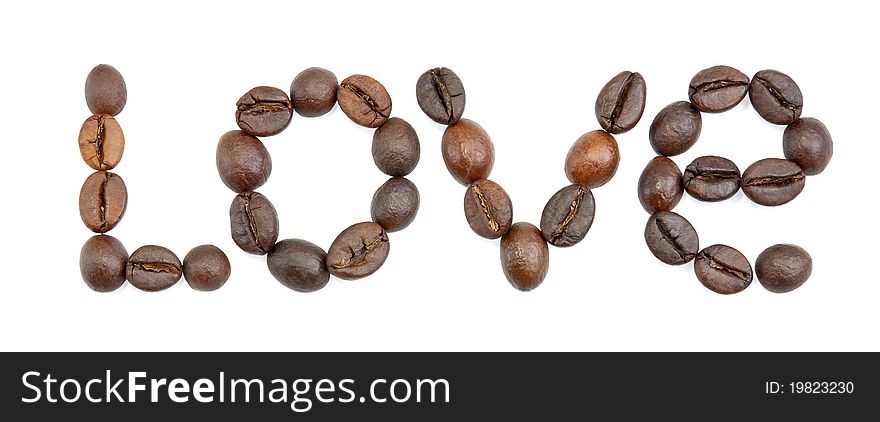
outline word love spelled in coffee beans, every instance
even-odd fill
[[[88,229],[96,233],[105,233],[116,227],[123,218],[128,204],[128,193],[125,183],[119,175],[109,171],[118,165],[122,157],[125,141],[121,127],[114,116],[120,114],[127,102],[127,88],[122,75],[112,66],[102,64],[93,68],[86,79],[85,90],[86,103],[93,115],[85,120],[80,131],[78,142],[81,155],[86,164],[96,171],[87,177],[81,189],[79,199],[80,216]],[[182,264],[173,252],[161,246],[149,245],[137,249],[130,257],[122,243],[110,235],[100,234],[86,241],[80,252],[80,273],[86,285],[96,292],[111,292],[122,286],[127,279],[132,286],[144,291],[153,292],[167,289],[175,284],[183,275],[193,289],[205,291],[216,290],[226,282],[231,272],[229,261],[221,250],[211,245],[203,245],[192,249]],[[240,184],[248,181],[235,180]]]
[[[503,273],[513,288],[527,292],[542,284],[549,269],[549,244],[558,247],[573,246],[585,238],[592,225],[596,207],[592,191],[611,180],[618,168],[620,153],[614,135],[627,132],[639,122],[645,106],[646,92],[645,81],[639,73],[624,71],[612,78],[600,91],[595,103],[594,112],[602,130],[591,131],[579,137],[569,150],[564,163],[564,171],[571,184],[560,189],[552,196],[543,209],[539,228],[527,222],[515,222],[512,201],[502,186],[489,178],[495,161],[495,145],[487,132],[477,122],[462,117],[466,103],[464,86],[458,75],[449,68],[441,67],[427,70],[416,81],[416,100],[426,116],[437,123],[447,126],[441,140],[441,151],[444,162],[453,179],[466,187],[463,203],[465,218],[473,232],[486,239],[500,239],[500,259]]]
[[[638,198],[644,209],[651,215],[645,227],[644,235],[648,248],[657,259],[669,265],[682,265],[694,260],[694,270],[699,281],[711,291],[722,294],[738,293],[751,285],[753,274],[751,264],[744,254],[727,245],[717,244],[699,250],[699,240],[696,230],[685,218],[671,211],[681,200],[683,191],[698,201],[717,202],[731,198],[741,189],[747,198],[761,206],[778,206],[793,201],[805,188],[806,176],[819,174],[827,167],[833,153],[833,145],[830,133],[818,119],[800,117],[804,105],[801,90],[791,77],[777,70],[761,70],[750,79],[745,74],[729,66],[715,66],[698,72],[692,79],[688,91],[689,101],[672,102],[657,114],[649,130],[650,145],[658,155],[648,163],[638,182]],[[734,162],[724,157],[704,156],[694,159],[683,171],[669,157],[684,153],[696,143],[702,130],[702,113],[719,113],[732,109],[744,99],[747,93],[758,115],[773,124],[786,125],[783,135],[784,158],[767,158],[759,160],[747,167],[742,173]],[[803,285],[812,271],[812,259],[806,251],[795,245],[774,245],[763,252],[758,257],[755,273],[763,286],[774,293],[788,292]]]

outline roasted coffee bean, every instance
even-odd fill
[[[211,245],[202,245],[194,248],[186,255],[183,261],[183,275],[189,286],[195,290],[204,291],[213,291],[218,289],[224,285],[228,279],[231,273],[231,267],[228,259],[224,252],[215,246]]]
[[[749,88],[749,77],[736,69],[726,66],[715,66],[698,72],[692,79],[689,88],[689,98],[694,107],[702,112],[717,113],[731,109],[742,101]]]
[[[801,168],[794,161],[772,158],[767,158],[754,163],[742,173],[741,184],[743,191],[749,199],[758,204],[768,206],[778,206],[789,202],[799,195],[805,186],[806,178]]]
[[[301,72],[293,80],[290,87],[290,100],[295,111],[303,117],[317,117],[325,114],[331,110],[336,103],[338,84],[336,76],[331,71],[318,67],[312,67]]]
[[[697,141],[701,132],[702,120],[700,112],[690,103],[686,101],[678,101],[667,106],[660,111],[652,122],[649,131],[649,139],[652,147],[656,153],[666,156],[673,156],[681,154],[691,148]]]
[[[682,173],[676,164],[669,158],[662,156],[657,156],[649,162],[641,174],[638,184],[638,197],[641,204],[648,213],[652,214],[658,211],[670,211],[678,204],[683,194]]]
[[[705,287],[719,294],[730,294],[737,293],[748,287],[752,280],[752,268],[747,258],[737,250],[728,246],[715,244],[704,249],[695,257],[694,270],[698,279]]]
[[[293,108],[287,94],[280,89],[266,86],[260,86],[252,89],[243,95],[236,104],[237,109],[235,115],[237,124],[242,131],[255,136],[270,136],[280,133],[289,125],[293,112]]]
[[[783,147],[785,157],[799,165],[806,175],[816,175],[821,173],[829,163],[833,153],[833,142],[830,134],[825,125],[815,118],[801,118],[786,127],[783,136]]]
[[[115,167],[122,158],[125,140],[122,130],[115,118],[106,114],[90,116],[83,124],[80,131],[78,141],[82,158],[92,168],[96,170],[109,170]]]
[[[326,267],[326,254],[323,249],[308,241],[297,239],[288,239],[278,242],[270,252],[267,258],[267,263],[271,274],[283,285],[298,292],[312,292],[321,289],[328,283],[330,275]]]
[[[646,98],[646,84],[641,74],[628,71],[624,71],[615,76],[603,87],[598,96],[595,105],[595,114],[601,127],[606,131],[613,134],[625,133],[634,127],[639,122],[644,110]]]
[[[420,202],[419,192],[415,184],[403,177],[392,177],[376,190],[373,196],[371,206],[371,219],[380,225],[388,232],[400,231],[410,225],[415,218],[419,208]]]
[[[114,116],[120,113],[126,104],[127,98],[127,91],[125,82],[122,76],[114,67],[104,64],[100,64],[92,69],[86,80],[85,87],[85,95],[87,104],[89,109],[95,115],[106,114]]]
[[[491,139],[484,129],[474,121],[467,119],[460,119],[457,123],[448,126],[443,135],[441,145],[442,155],[447,168],[455,180],[464,185],[469,185],[477,180],[488,178],[494,164],[494,147]]]
[[[432,69],[426,72],[418,79],[416,88],[417,102],[424,113],[437,123],[448,125],[455,124],[462,116],[465,106],[465,93],[462,82],[453,71],[444,67]]]
[[[474,182],[468,188],[464,196],[464,210],[467,221],[472,230],[479,236],[489,239],[496,239],[503,236],[511,226],[513,213],[511,199],[503,188],[492,180],[483,179]]]
[[[782,293],[789,292],[801,286],[810,277],[812,269],[812,259],[807,251],[795,245],[787,244],[777,244],[766,249],[758,256],[755,267],[755,272],[760,283],[768,290],[775,293]]]
[[[111,230],[116,226],[125,214],[125,207],[128,202],[128,192],[125,188],[125,183],[118,175],[105,171],[97,171],[88,177],[79,192],[79,215],[90,230],[96,233],[105,233]]]
[[[359,125],[371,128],[380,127],[389,117],[392,109],[392,101],[384,86],[373,78],[363,75],[352,75],[342,81],[337,92],[337,100],[342,111],[354,122]]]
[[[370,275],[379,269],[385,261],[389,252],[389,240],[385,229],[379,224],[372,222],[356,223],[342,231],[332,243],[327,254],[326,266],[331,274],[341,279],[348,280],[355,280]]]
[[[565,163],[565,171],[568,178],[572,183],[582,185],[592,189],[602,186],[610,180],[616,172],[619,164],[619,152],[617,143],[612,135],[600,130],[595,130],[582,135],[572,146],[567,155]]]
[[[232,202],[229,213],[232,239],[244,251],[253,254],[262,255],[268,253],[274,245],[278,237],[279,222],[276,210],[270,201],[264,196],[257,192],[246,192],[236,196]]]
[[[374,131],[372,145],[372,156],[377,167],[384,173],[393,177],[402,177],[407,175],[415,169],[420,159],[420,142],[417,134],[410,124],[404,120],[396,117],[391,117],[384,124]]]
[[[87,240],[81,249],[80,262],[80,268],[82,277],[88,287],[95,291],[102,292],[107,292],[115,290],[123,284],[126,278],[126,266],[128,259],[128,254],[125,248],[116,238],[106,235],[96,235]]]
[[[659,211],[650,217],[646,225],[644,235],[648,248],[657,259],[669,265],[682,265],[692,260],[699,250],[699,239],[696,231],[688,220],[676,213],[667,211]]]
[[[543,282],[549,267],[549,253],[548,246],[537,227],[529,223],[519,222],[512,225],[508,231],[502,238],[500,246],[500,257],[503,271],[507,279],[514,288],[523,291],[530,291],[537,287]]]
[[[803,105],[803,100],[801,92],[797,84],[787,75],[775,70],[762,70],[753,76],[749,86],[749,95],[751,103],[760,116],[771,123],[785,125],[792,123],[800,117]]]
[[[592,224],[595,213],[595,205],[594,198],[589,188],[581,185],[573,184],[559,190],[552,196],[543,209],[540,225],[540,229],[543,237],[549,244],[559,247],[568,247],[576,244],[585,238]]]
[[[126,277],[133,286],[143,291],[154,292],[166,289],[174,285],[182,277],[182,264],[176,255],[166,248],[154,245],[145,245],[134,251],[128,261],[126,273]]]
[[[218,144],[216,154],[216,162],[219,174],[224,184],[237,193],[251,191],[263,185],[268,179],[271,173],[272,167],[271,157],[262,142],[255,137],[240,131],[230,131],[223,135]]]
[[[713,202],[725,200],[736,194],[740,187],[740,172],[736,164],[725,158],[714,156],[704,156],[696,159],[686,167],[683,178],[684,188],[692,197],[701,201]]]

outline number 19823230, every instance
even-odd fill
[[[854,391],[854,383],[850,381],[796,381],[787,383],[783,383],[772,381],[765,382],[765,393],[770,394],[781,394],[785,393],[798,394],[852,394]]]

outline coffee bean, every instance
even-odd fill
[[[331,71],[318,67],[312,67],[301,72],[295,77],[290,86],[290,100],[295,111],[303,117],[317,117],[325,114],[331,110],[336,103],[338,84],[336,76]]]
[[[182,277],[182,264],[176,255],[166,248],[154,245],[145,245],[134,251],[128,261],[126,273],[126,277],[133,286],[143,291],[154,292],[166,289],[174,285]]]
[[[749,85],[749,96],[754,109],[768,122],[776,124],[790,124],[800,117],[803,105],[803,100],[801,92],[797,84],[787,75],[775,70],[763,70],[754,75]]]
[[[359,125],[371,128],[380,127],[389,117],[392,109],[392,101],[384,86],[373,78],[363,75],[352,75],[342,81],[337,92],[337,100],[342,111],[354,122]]]
[[[766,249],[757,257],[755,272],[760,283],[768,290],[775,293],[782,293],[789,292],[801,286],[810,277],[812,269],[812,259],[807,251],[795,245],[787,244],[777,244]]]
[[[656,153],[666,156],[673,156],[681,154],[691,148],[698,140],[701,132],[702,120],[700,112],[690,103],[686,101],[678,101],[667,106],[660,111],[652,122],[649,131],[649,139],[652,147]]]
[[[558,190],[549,200],[543,210],[540,225],[540,229],[543,237],[548,243],[557,247],[568,247],[576,244],[585,238],[592,224],[595,213],[595,205],[594,198],[589,187],[573,184]]]
[[[639,121],[644,111],[646,96],[646,84],[641,74],[628,71],[624,71],[615,76],[603,87],[598,96],[595,105],[595,114],[601,127],[606,131],[613,134],[625,133],[634,127]]]
[[[508,231],[502,238],[500,246],[500,257],[503,271],[507,279],[514,288],[523,291],[530,291],[537,287],[543,282],[549,267],[549,253],[548,246],[537,227],[529,223],[519,222],[512,225]]]
[[[747,197],[757,204],[768,206],[778,206],[789,202],[799,195],[804,188],[806,179],[803,170],[793,161],[773,158],[767,158],[754,163],[743,172],[741,180],[741,186]]]
[[[292,118],[293,110],[290,100],[285,92],[277,88],[265,86],[260,86],[252,89],[243,95],[236,104],[237,109],[235,115],[237,124],[242,131],[255,136],[270,136],[280,133],[288,126]]]
[[[123,284],[126,278],[126,266],[128,259],[128,254],[122,243],[112,236],[104,235],[96,235],[87,240],[81,249],[80,260],[80,268],[82,277],[87,286],[97,292],[107,292],[115,290]]]
[[[384,124],[374,131],[372,145],[372,156],[377,167],[384,173],[393,177],[402,177],[407,175],[415,169],[420,159],[420,142],[417,134],[410,124],[404,120],[396,117],[391,117]]]
[[[419,208],[420,198],[418,189],[410,180],[400,177],[395,177],[390,179],[377,189],[373,196],[371,206],[371,219],[380,225],[388,232],[400,231],[410,225],[415,218]]]
[[[328,251],[326,264],[330,273],[336,277],[346,280],[355,280],[370,275],[379,269],[385,261],[389,252],[389,240],[385,229],[377,223],[371,222],[364,222],[352,225],[341,232],[333,242]]]
[[[830,134],[825,125],[815,118],[801,118],[786,127],[783,136],[783,147],[785,157],[799,165],[806,175],[816,175],[821,173],[829,163],[833,153],[833,142]]]
[[[737,250],[728,246],[715,244],[704,249],[695,257],[694,268],[697,278],[705,287],[719,294],[733,294],[741,291],[748,287],[752,280],[752,268],[747,258]]]
[[[670,211],[678,204],[683,194],[682,173],[676,164],[669,158],[662,156],[657,156],[649,162],[641,174],[638,184],[638,197],[642,206],[648,213],[652,214],[658,211]]]
[[[183,275],[189,286],[195,290],[202,291],[213,291],[218,289],[224,285],[228,279],[231,273],[231,267],[228,259],[224,252],[215,246],[211,245],[202,245],[194,248],[186,255],[183,261]]]
[[[104,233],[114,228],[122,218],[125,212],[127,203],[127,190],[122,178],[113,173],[102,171],[96,171],[86,179],[81,189],[79,199],[79,209],[82,220],[89,229],[97,233]]]
[[[503,188],[492,180],[482,179],[470,184],[464,196],[464,210],[467,221],[472,230],[479,236],[489,239],[496,239],[503,236],[509,229],[511,225],[513,212],[511,199]]]
[[[619,164],[619,153],[618,146],[613,136],[601,130],[595,130],[582,135],[572,146],[567,155],[565,163],[565,171],[568,178],[572,183],[582,185],[592,189],[602,186],[610,180],[616,172]]]
[[[749,77],[736,69],[721,65],[699,71],[692,79],[689,88],[689,99],[696,109],[703,112],[716,113],[728,110],[740,103],[747,93],[749,86]]]
[[[264,196],[257,192],[246,192],[236,196],[232,202],[229,213],[232,239],[244,251],[252,254],[263,255],[270,251],[278,238],[279,222],[276,210],[270,201]]]
[[[96,170],[109,170],[115,167],[122,158],[125,140],[122,130],[115,118],[106,114],[90,116],[83,124],[80,131],[78,140],[81,156],[90,167]]]
[[[127,98],[127,91],[125,82],[122,76],[114,67],[104,64],[100,64],[92,69],[86,80],[85,87],[85,95],[87,104],[89,109],[92,113],[97,115],[104,114],[115,116],[121,112],[126,104]]]
[[[298,292],[311,292],[319,290],[328,283],[330,275],[326,267],[326,254],[323,249],[314,244],[304,240],[296,239],[287,239],[278,242],[270,252],[267,258],[267,263],[271,274],[283,285]]]
[[[462,82],[453,71],[444,67],[431,69],[420,76],[417,82],[416,91],[418,104],[424,113],[437,123],[448,125],[455,124],[462,116],[465,106],[465,93]]]
[[[271,157],[262,142],[255,137],[240,131],[230,131],[223,135],[218,144],[216,154],[216,162],[219,174],[225,185],[237,193],[251,191],[263,185],[268,179],[271,173],[272,167]]]
[[[477,180],[488,178],[494,164],[494,147],[491,139],[484,129],[474,121],[467,119],[460,119],[457,123],[448,126],[443,135],[441,145],[442,154],[446,167],[456,181],[464,185],[469,185]]]
[[[714,156],[704,156],[696,159],[686,167],[683,178],[685,191],[694,198],[702,201],[713,202],[725,200],[736,194],[740,187],[740,172],[735,163],[725,158]]]
[[[650,217],[646,225],[644,235],[648,248],[657,259],[669,265],[682,265],[692,260],[699,250],[699,239],[696,231],[688,220],[676,213],[667,211],[659,211]]]

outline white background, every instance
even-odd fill
[[[0,297],[0,350],[878,350],[878,308],[876,187],[877,147],[876,14],[841,1],[830,5],[813,2],[603,2],[594,4],[437,2],[389,4],[374,2],[209,2],[202,4],[179,2],[12,2],[0,16],[3,143],[2,269]],[[369,74],[384,83],[394,100],[393,114],[409,121],[421,136],[422,158],[411,178],[421,190],[421,211],[408,230],[391,234],[391,255],[377,274],[353,283],[334,280],[318,293],[300,294],[283,287],[268,273],[264,258],[241,253],[229,237],[228,208],[234,194],[221,183],[214,164],[215,143],[224,132],[235,129],[234,104],[253,85],[274,85],[286,90],[295,74],[309,66],[327,67],[341,79],[352,73]],[[647,217],[636,198],[636,181],[653,153],[646,136],[653,116],[668,103],[686,98],[689,79],[699,70],[717,64],[732,65],[749,75],[769,67],[792,75],[804,92],[804,116],[821,118],[834,136],[834,157],[824,174],[808,178],[804,192],[792,203],[774,209],[754,205],[741,194],[724,203],[702,204],[686,196],[675,210],[695,224],[703,246],[726,242],[753,259],[774,243],[795,243],[809,250],[814,260],[814,274],[804,286],[790,294],[770,294],[757,282],[740,294],[725,297],[708,291],[695,278],[691,264],[671,268],[654,259],[641,236]],[[551,249],[551,267],[543,285],[528,294],[512,289],[501,272],[497,241],[483,240],[470,231],[461,212],[464,189],[448,175],[438,150],[443,128],[422,115],[415,100],[415,82],[422,72],[434,66],[449,66],[461,76],[468,94],[465,116],[481,123],[495,141],[496,161],[492,176],[513,198],[516,221],[538,222],[546,199],[568,183],[563,170],[564,157],[573,140],[598,126],[593,114],[595,96],[608,79],[624,69],[642,72],[648,84],[648,104],[639,126],[618,138],[622,159],[615,179],[595,191],[596,219],[585,241],[569,249]],[[213,242],[228,254],[234,271],[226,286],[213,294],[192,291],[183,280],[168,291],[149,294],[127,285],[110,295],[91,292],[79,278],[79,247],[91,234],[79,220],[77,200],[81,183],[91,172],[78,155],[77,134],[89,113],[82,94],[86,74],[99,62],[119,68],[128,85],[128,104],[118,118],[126,137],[125,155],[116,170],[128,185],[129,210],[113,234],[131,251],[144,244],[166,245],[182,258],[192,246]],[[386,179],[370,158],[371,131],[355,126],[337,109],[318,120],[296,117],[285,133],[264,140],[275,162],[271,180],[261,188],[279,210],[282,238],[301,237],[327,248],[341,229],[368,218],[371,194]],[[743,169],[760,158],[782,156],[782,128],[765,123],[746,101],[724,115],[704,115],[701,141],[675,160],[682,169],[696,156],[714,154],[731,158]]]

